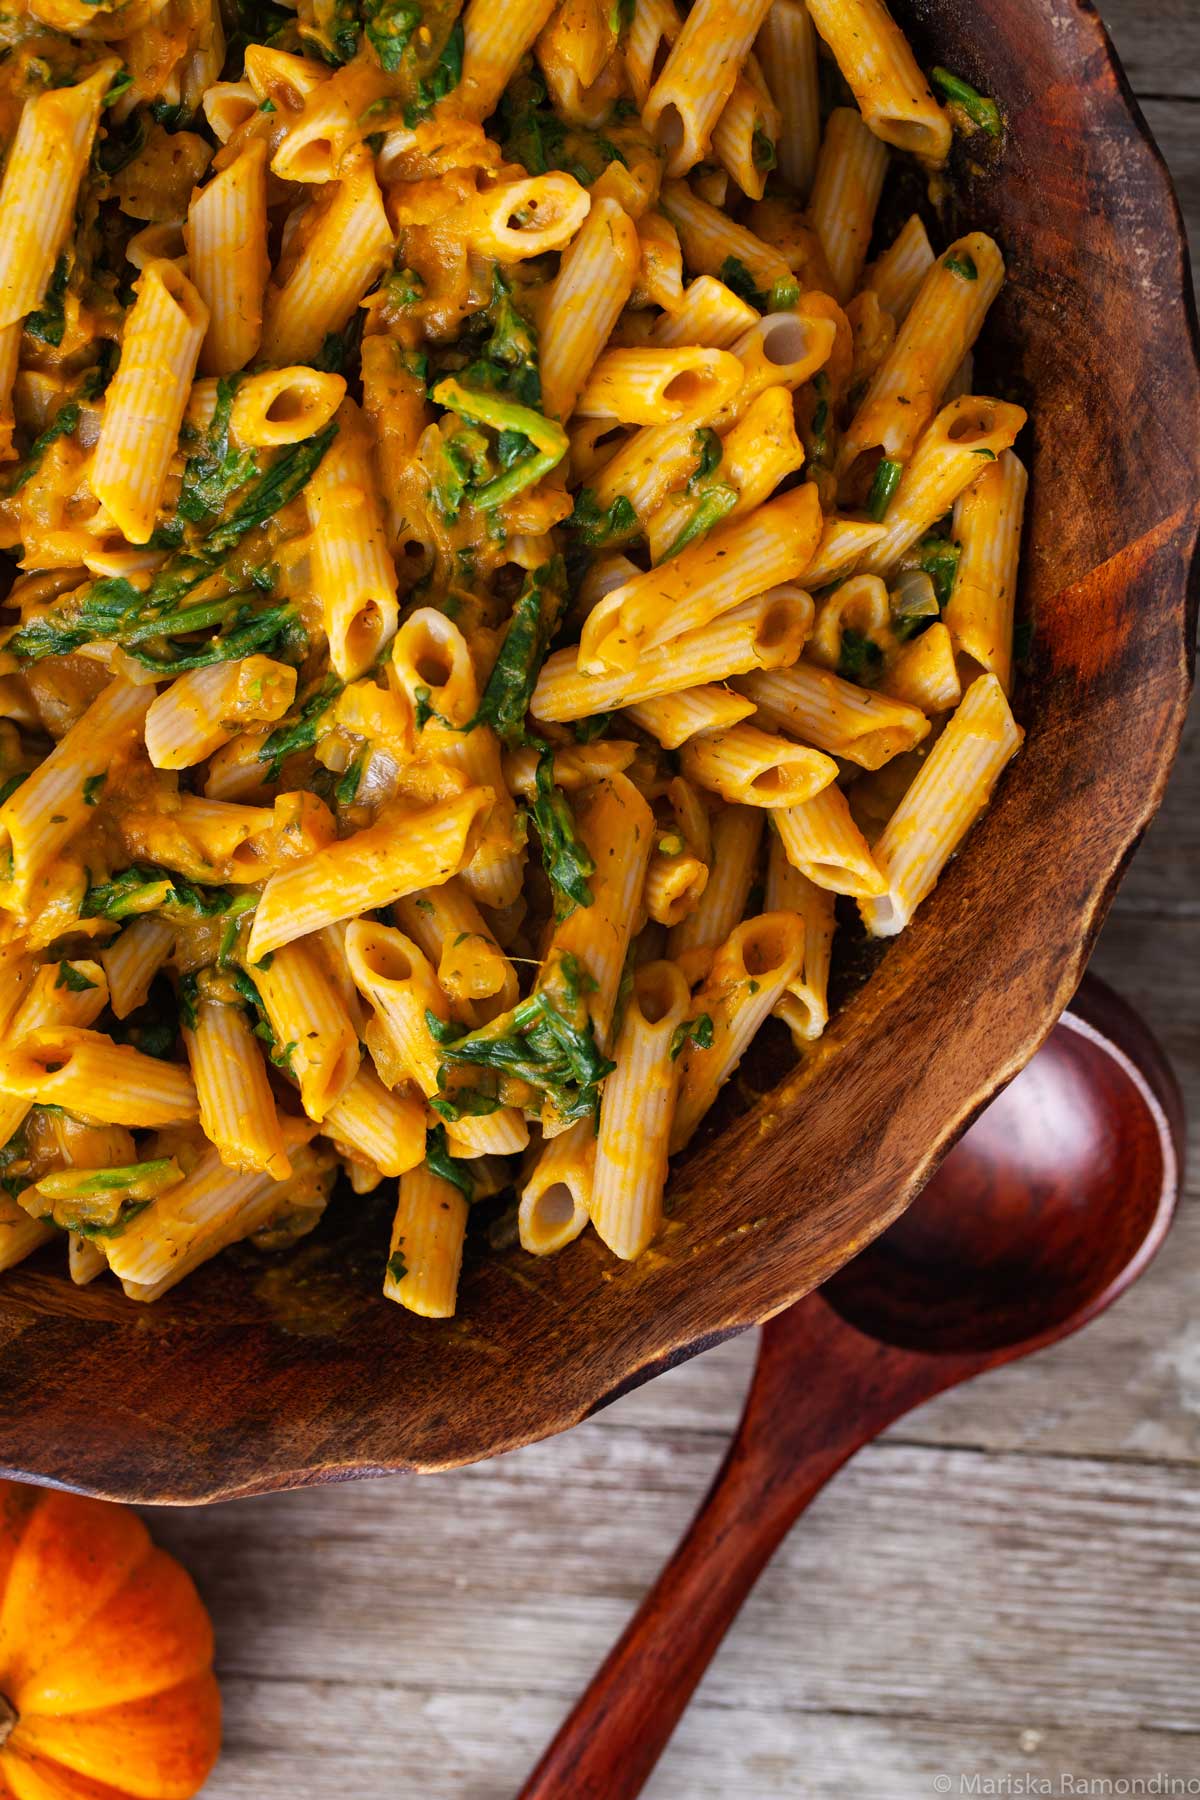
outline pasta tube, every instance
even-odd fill
[[[646,964],[637,972],[614,1053],[616,1068],[607,1080],[603,1095],[589,1211],[595,1230],[607,1247],[624,1260],[633,1260],[648,1246],[661,1227],[663,1191],[666,1183],[668,1142],[681,1071],[679,1034],[689,1010],[689,989],[679,969],[669,961]]]
[[[782,585],[720,616],[708,626],[690,632],[640,656],[634,669],[596,676],[581,674],[574,647],[551,653],[543,667],[530,705],[534,717],[547,721],[573,720],[724,679],[746,670],[785,667],[796,659],[812,624],[812,600],[798,588]]]
[[[468,858],[473,829],[489,798],[484,790],[467,789],[464,793],[421,811],[384,811],[377,823],[279,870],[268,879],[257,908],[247,950],[248,961],[257,962],[284,944],[334,923],[390,903],[406,893],[437,885],[459,871]]]
[[[0,329],[15,324],[40,304],[74,215],[79,187],[88,164],[104,97],[120,65],[115,57],[108,57],[75,86],[54,87],[25,103],[8,153],[0,195]]]
[[[240,1006],[201,999],[194,1008],[194,1024],[183,1032],[196,1093],[202,1129],[227,1166],[240,1170],[262,1170],[281,1181],[292,1173],[258,1042]]]
[[[135,284],[137,299],[127,319],[118,368],[108,390],[90,478],[92,492],[130,543],[145,544],[152,534],[201,349],[209,324],[209,310],[197,289],[173,263],[161,260],[149,263]]]
[[[846,681],[830,672],[800,661],[788,669],[755,672],[733,679],[737,690],[755,701],[759,720],[771,729],[784,731],[835,756],[842,757],[865,768],[878,768],[892,757],[913,748],[929,734],[929,722],[917,708],[884,697]]]
[[[198,1115],[196,1092],[188,1072],[127,1046],[116,1044],[105,1034],[73,1026],[49,1026],[31,1032],[0,1051],[0,1090],[39,1105],[56,1104],[89,1120],[151,1130],[194,1120]]]
[[[401,1175],[398,1204],[393,1223],[383,1295],[423,1317],[446,1318],[454,1315],[469,1202],[460,1188],[433,1172],[425,1162]]]
[[[250,139],[235,160],[216,174],[192,199],[184,232],[189,258],[189,273],[210,315],[199,364],[204,373],[220,375],[245,367],[255,357],[261,336],[264,291],[270,270],[267,242],[267,148],[263,139]]]
[[[311,531],[314,584],[321,599],[332,667],[345,682],[364,674],[396,632],[398,614],[396,573],[389,549],[369,440],[359,409],[347,398],[338,411],[338,435],[322,459],[304,492]]]
[[[540,1256],[554,1253],[579,1236],[588,1224],[597,1138],[591,1119],[580,1120],[544,1143],[523,1184],[518,1211],[518,1229],[522,1249]]]
[[[766,913],[738,925],[717,951],[707,978],[693,996],[692,1006],[697,1016],[711,1020],[711,1030],[703,1040],[691,1035],[681,1055],[680,1083],[669,1143],[672,1155],[686,1146],[726,1080],[733,1073],[757,1031],[803,968],[804,924],[797,914],[785,912]]]
[[[956,504],[953,531],[960,553],[951,597],[944,614],[944,627],[949,633],[955,650],[998,678],[1007,693],[1011,683],[1013,621],[1022,520],[1028,480],[1024,467],[1013,451],[1005,450],[960,496]]]
[[[878,897],[860,900],[859,908],[868,931],[876,937],[894,936],[908,924],[919,903],[931,892],[947,862],[991,797],[996,781],[1023,741],[1024,733],[1015,722],[999,679],[993,673],[978,676],[929,754],[874,847],[875,858],[887,879],[887,890]]]

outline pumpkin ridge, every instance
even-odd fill
[[[36,1514],[45,1498],[44,1492],[14,1482],[0,1481],[0,1616],[3,1612],[11,1573],[19,1556],[24,1539]]]
[[[52,1662],[69,1653],[76,1644],[90,1632],[97,1618],[122,1595],[156,1550],[153,1538],[146,1537],[142,1554],[126,1568],[123,1577],[116,1586],[103,1593],[95,1606],[85,1614],[77,1614],[77,1629],[68,1637],[58,1642],[47,1661]],[[33,1686],[40,1680],[47,1663],[43,1662],[32,1667],[26,1673],[23,1686]],[[100,1710],[109,1703],[102,1702]]]
[[[52,1656],[57,1656],[63,1642],[76,1641],[151,1552],[152,1542],[144,1524],[130,1511],[101,1502],[48,1490],[33,1508],[8,1565],[8,1579],[0,1609],[0,1688],[21,1712],[23,1691]],[[50,1627],[49,1641],[29,1642],[29,1610],[44,1611],[48,1596],[60,1582],[66,1584],[58,1609],[40,1622]],[[85,1586],[63,1547],[82,1557],[90,1572]],[[69,1605],[69,1629],[60,1637],[63,1607]]]
[[[40,1796],[46,1783],[55,1800],[67,1796],[72,1800],[138,1800],[125,1788],[115,1788],[80,1774],[53,1758],[10,1743],[8,1751],[0,1757],[0,1780],[7,1765],[9,1781],[18,1785],[0,1787],[0,1800],[11,1794],[19,1800],[27,1785],[21,1782],[20,1773],[23,1768],[35,1781]]]
[[[151,1697],[87,1713],[62,1716],[32,1713],[22,1716],[19,1733],[9,1742],[29,1761],[39,1758],[66,1771],[80,1800],[89,1800],[87,1782],[96,1785],[95,1800],[111,1800],[103,1785],[103,1773],[119,1754],[126,1786],[112,1796],[112,1800],[187,1800],[197,1793],[216,1761],[220,1742],[220,1694],[214,1675],[209,1669]]]

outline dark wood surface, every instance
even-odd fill
[[[1166,178],[1134,115],[1095,18],[1071,0],[990,0],[986,48],[975,5],[958,0],[936,11],[937,54],[1004,97],[1011,135],[1001,171],[959,170],[962,214],[1002,237],[1011,269],[993,331],[1007,388],[1033,404],[1031,504],[1023,599],[1036,625],[1032,662],[1018,705],[1030,734],[1015,771],[934,895],[840,1012],[813,1059],[777,1082],[785,1034],[765,1035],[706,1138],[681,1161],[670,1232],[637,1268],[619,1268],[590,1242],[555,1260],[469,1255],[454,1329],[418,1320],[381,1300],[377,1266],[387,1223],[376,1202],[339,1208],[281,1272],[222,1258],[146,1314],[103,1285],[74,1293],[41,1256],[0,1286],[0,1445],[11,1468],[120,1496],[169,1501],[222,1497],[369,1470],[446,1467],[510,1448],[575,1422],[614,1388],[776,1310],[826,1278],[907,1204],[958,1131],[1042,1039],[1075,986],[1119,867],[1156,806],[1182,721],[1188,686],[1185,586],[1200,513],[1199,383],[1182,291],[1183,242]]]

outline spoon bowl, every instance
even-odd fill
[[[1006,1351],[1009,1358],[1025,1354],[1082,1327],[1134,1281],[1163,1241],[1178,1189],[1182,1116],[1169,1067],[1135,1013],[1100,981],[1088,976],[1064,1018],[1035,1057],[972,1126],[908,1212],[822,1287],[822,1300],[858,1331],[881,1342],[928,1354]]]

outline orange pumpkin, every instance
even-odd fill
[[[220,1699],[211,1666],[213,1649],[211,1623],[188,1575],[167,1553],[155,1548],[135,1513],[119,1506],[0,1481],[0,1800],[188,1800],[202,1785],[215,1762],[220,1740]]]

